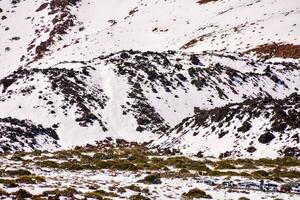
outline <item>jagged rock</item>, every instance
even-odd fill
[[[267,144],[270,143],[274,138],[275,140],[275,136],[271,133],[265,133],[261,135],[258,139],[259,142],[263,144]]]

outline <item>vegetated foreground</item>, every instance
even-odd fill
[[[1,154],[0,159],[0,195],[1,199],[82,199],[195,199],[199,198],[212,199],[300,199],[300,194],[300,160],[287,157],[273,160],[265,159],[253,160],[249,159],[231,160],[223,160],[208,158],[190,158],[165,152],[153,152],[144,145],[118,140],[114,142],[108,138],[94,146],[78,147],[74,149],[55,152],[37,151],[29,153],[19,152],[12,154]]]

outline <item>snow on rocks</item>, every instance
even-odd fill
[[[288,156],[299,157],[300,153],[299,144],[300,117],[299,102],[300,96],[295,93],[281,100],[277,100],[272,98],[247,100],[242,103],[228,105],[210,110],[203,110],[197,109],[194,116],[185,119],[171,130],[168,134],[164,135],[158,140],[151,145],[156,145],[160,148],[175,148],[185,154],[192,155],[211,156],[223,158],[228,157],[258,158],[265,157],[274,158],[282,156]]]

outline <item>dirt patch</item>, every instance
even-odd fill
[[[249,50],[244,53],[248,54],[253,53],[260,58],[267,59],[275,57],[284,58],[288,58],[299,59],[300,57],[300,45],[289,44],[279,43],[274,43],[270,44],[267,44],[261,45],[255,48]]]
[[[204,34],[198,37],[191,40],[182,46],[180,49],[188,49],[193,47],[199,42],[203,41],[208,37],[212,36],[214,32],[211,33],[205,34]]]

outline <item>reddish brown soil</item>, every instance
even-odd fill
[[[247,54],[254,52],[259,58],[263,58],[266,59],[276,57],[283,58],[287,58],[300,59],[300,45],[289,44],[281,43],[274,43],[270,44],[266,44],[258,46],[245,52]]]

